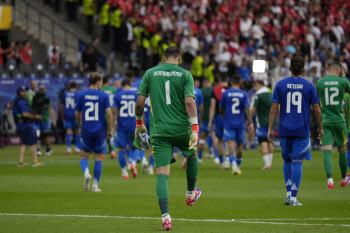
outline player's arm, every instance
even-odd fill
[[[208,128],[212,128],[212,124],[214,117],[215,114],[216,100],[215,98],[211,98],[211,102],[209,114],[209,119]]]
[[[50,119],[51,117],[53,127],[56,127],[56,117],[55,112],[51,106],[49,108]]]
[[[204,104],[200,104],[199,107],[200,117],[200,121],[201,123],[203,118],[204,112]]]
[[[59,117],[62,119],[64,119],[64,105],[61,103],[60,102],[59,109],[59,113],[60,113]]]
[[[189,148],[190,150],[195,149],[198,143],[198,137],[199,129],[198,122],[197,109],[195,101],[193,97],[186,97],[185,100],[185,104],[187,113],[190,120],[191,121],[192,129],[191,140],[190,138]]]
[[[34,114],[27,112],[22,112],[22,115],[24,118],[33,119],[41,120],[42,119],[42,115]]]
[[[109,127],[108,126],[108,130],[109,128],[107,137],[109,139],[113,137],[115,130],[113,126],[113,118],[112,114],[111,109],[110,107],[106,108],[105,110],[107,117],[107,122]]]
[[[272,104],[270,110],[269,120],[268,133],[268,140],[273,143],[274,136],[273,127],[276,116],[277,113],[279,108],[279,104],[275,102],[272,102]]]
[[[319,103],[317,103],[312,105],[314,113],[318,126],[318,139],[322,139],[324,135],[322,121],[322,117],[320,108]]]
[[[138,95],[138,97],[136,101],[135,111],[136,117],[136,125],[135,136],[136,136],[141,133],[147,133],[147,130],[145,126],[144,125],[143,118],[145,102],[147,97],[148,96]]]
[[[78,128],[80,131],[81,127],[81,111],[75,110],[75,119],[77,123]]]
[[[112,107],[113,111],[112,115],[114,124],[114,128],[117,129],[118,125],[118,116],[119,112],[117,107],[113,107],[113,109]]]
[[[256,108],[254,105],[253,107],[250,111],[252,117],[255,116],[256,112]]]
[[[249,133],[252,133],[254,131],[254,127],[252,119],[252,116],[250,110],[250,106],[248,105],[246,106],[245,107],[245,111],[247,119],[246,123],[248,130]]]

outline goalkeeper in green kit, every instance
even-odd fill
[[[340,185],[345,188],[349,180],[346,174],[347,170],[347,154],[346,150],[348,139],[347,130],[343,110],[343,101],[344,93],[346,92],[350,93],[350,86],[349,82],[346,78],[342,78],[343,76],[342,65],[339,63],[332,63],[329,68],[329,75],[317,81],[316,86],[319,95],[322,118],[322,123],[324,132],[324,136],[321,141],[323,147],[324,157],[324,165],[328,181],[328,189],[334,189],[334,182],[332,176],[332,163],[331,156],[333,136],[335,140],[335,144],[338,148],[339,154],[339,163],[342,179]]]
[[[196,151],[199,130],[195,97],[193,92],[194,84],[192,75],[187,71],[178,66],[181,60],[180,50],[177,47],[171,46],[165,50],[163,58],[164,64],[157,66],[146,71],[143,77],[138,93],[135,110],[136,116],[136,127],[135,136],[141,133],[148,133],[143,123],[143,115],[145,102],[148,95],[150,95],[150,132],[152,149],[155,159],[157,179],[156,184],[156,189],[163,222],[162,230],[172,230],[171,219],[169,212],[169,202],[168,183],[170,171],[170,164],[174,163],[173,152],[174,147],[179,148],[187,159],[187,165],[186,169],[187,179],[187,183],[186,204],[191,207],[201,195],[201,190],[195,187],[198,171],[198,160]]]

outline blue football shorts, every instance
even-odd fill
[[[38,130],[43,131],[41,132],[50,131],[50,123],[48,122],[36,122],[35,125],[35,129]]]
[[[246,130],[245,128],[237,129],[225,129],[224,127],[223,140],[224,142],[231,140],[229,141],[234,141],[239,144],[241,144],[245,142],[245,134]]]
[[[102,154],[106,153],[106,139],[104,136],[103,138],[99,137],[94,137],[92,138],[81,138],[81,147],[83,151],[88,152],[93,152],[97,154]]]
[[[64,121],[64,129],[74,129],[78,128],[75,118],[74,117],[72,118],[65,118]]]
[[[27,145],[31,146],[37,143],[37,139],[36,132],[34,125],[30,125],[30,126],[24,128],[20,130],[17,130],[17,132],[19,135],[21,139],[22,143],[22,145]]]
[[[223,137],[223,133],[224,129],[223,124],[223,120],[221,115],[216,115],[215,120],[215,133],[217,138],[222,139]]]
[[[202,122],[199,129],[199,133],[204,133],[208,134],[209,133],[208,128],[208,122]]]
[[[311,161],[312,160],[311,155],[311,149],[310,140],[309,138],[293,137],[287,137],[281,136],[280,138],[279,136],[282,152],[282,156],[284,160],[307,160]]]
[[[132,149],[134,148],[133,144],[135,137],[135,130],[130,131],[119,130],[118,128],[117,133],[118,137],[117,138],[118,147],[122,149],[125,149],[129,144],[129,148]]]

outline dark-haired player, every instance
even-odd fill
[[[84,175],[84,180],[83,187],[84,191],[88,191],[90,188],[90,182],[91,176],[89,170],[88,158],[90,152],[94,153],[95,166],[94,167],[94,179],[92,189],[93,192],[102,192],[98,185],[102,171],[102,157],[106,144],[106,135],[110,138],[114,135],[114,131],[112,123],[113,121],[112,115],[110,107],[109,96],[105,93],[101,91],[102,85],[102,78],[98,73],[92,72],[89,77],[89,89],[80,93],[78,96],[75,111],[75,117],[78,127],[81,132],[81,147],[82,147],[80,164]],[[107,114],[108,130],[108,135],[107,132],[107,126],[105,120],[105,113]]]
[[[159,205],[162,214],[163,230],[172,230],[171,219],[169,212],[169,201],[168,182],[170,171],[170,164],[175,162],[173,155],[173,148],[176,147],[180,149],[183,154],[187,159],[187,165],[186,169],[187,181],[186,204],[191,207],[201,195],[201,190],[195,187],[198,171],[198,160],[196,152],[196,148],[198,141],[198,133],[199,129],[198,122],[196,105],[193,92],[194,84],[192,75],[187,71],[178,66],[181,60],[180,50],[177,47],[171,46],[165,50],[163,58],[164,64],[157,66],[146,71],[143,77],[138,93],[138,98],[136,104],[136,128],[135,135],[142,133],[148,133],[143,123],[143,119],[144,107],[147,96],[150,96],[151,117],[150,122],[150,130],[152,149],[154,153],[157,177],[156,187]]]
[[[331,157],[333,137],[336,139],[334,144],[338,147],[339,155],[339,163],[342,179],[340,185],[345,188],[349,180],[346,174],[347,170],[347,161],[346,148],[348,140],[344,114],[342,109],[344,94],[346,92],[350,93],[350,88],[348,80],[343,77],[342,65],[339,63],[334,63],[329,66],[329,75],[317,81],[316,86],[320,99],[321,103],[322,121],[324,129],[324,136],[321,142],[324,154],[324,165],[328,181],[328,188],[333,189],[334,183],[332,176],[332,162]]]
[[[247,93],[241,90],[240,89],[240,85],[241,79],[239,75],[234,75],[230,81],[231,84],[231,88],[225,91],[222,96],[221,100],[219,104],[221,112],[223,112],[224,120],[224,124],[223,141],[225,141],[229,156],[232,167],[232,175],[240,175],[241,173],[240,166],[242,161],[243,153],[243,144],[245,140],[246,124],[249,132],[253,132],[254,128],[252,121],[252,118],[250,113],[249,100]],[[237,147],[237,151],[236,156],[234,152],[236,145]]]
[[[69,84],[69,91],[64,92],[61,99],[61,109],[63,109],[62,114],[63,112],[64,127],[66,130],[66,136],[67,154],[71,154],[71,145],[73,133],[73,129],[74,130],[75,136],[74,140],[75,146],[75,151],[76,153],[80,153],[80,136],[78,130],[77,124],[75,118],[75,108],[77,97],[77,83],[73,82]]]
[[[280,104],[280,121],[278,134],[282,150],[282,156],[284,160],[283,170],[287,194],[285,205],[298,206],[302,205],[296,198],[301,181],[302,173],[302,163],[304,159],[311,160],[310,137],[310,105],[312,105],[319,128],[319,138],[323,138],[323,128],[321,118],[321,111],[319,105],[319,98],[314,84],[306,80],[301,77],[304,71],[305,61],[301,56],[296,56],[291,59],[290,72],[291,70],[291,77],[286,78],[277,82],[273,94],[269,120],[268,139],[271,143],[274,136],[273,127],[278,108]]]

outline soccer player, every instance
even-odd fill
[[[344,108],[345,114],[345,119],[348,130],[348,138],[350,137],[350,95],[349,93],[345,93],[344,96],[344,100],[345,104]],[[350,168],[350,142],[348,139],[347,147],[347,159],[349,170]],[[348,178],[350,178],[350,173],[347,174]]]
[[[200,122],[200,127],[199,138],[200,136],[198,147],[198,153],[204,150],[205,141],[207,138],[209,149],[208,147],[209,153],[206,157],[211,158],[209,157],[214,157],[212,156],[213,150],[213,142],[212,137],[216,135],[210,135],[213,133],[209,133],[208,128],[209,117],[209,113],[211,102],[211,98],[213,90],[213,86],[212,88],[210,81],[208,79],[204,79],[203,82],[203,87],[201,90],[203,97],[204,105],[203,109],[203,113],[200,116],[201,121]]]
[[[172,230],[171,219],[169,212],[169,203],[168,182],[170,171],[170,164],[174,163],[173,152],[173,147],[178,147],[187,159],[187,165],[186,169],[187,181],[186,204],[191,207],[201,195],[201,189],[195,188],[198,172],[198,159],[196,153],[196,148],[198,141],[198,130],[199,132],[197,112],[193,90],[194,87],[192,74],[178,66],[181,60],[180,50],[176,47],[170,45],[164,52],[163,60],[164,64],[155,67],[146,71],[143,77],[138,93],[138,98],[136,104],[136,128],[135,135],[142,133],[148,133],[143,123],[144,104],[149,93],[151,106],[150,132],[152,148],[155,159],[157,179],[156,184],[156,189],[163,222],[162,230]]]
[[[194,91],[195,99],[197,110],[198,121],[200,124],[201,115],[203,115],[204,107],[204,99],[202,93],[200,89],[196,87],[194,87]],[[202,164],[203,160],[202,161],[203,148],[203,146],[200,151],[198,148],[198,163],[201,164]],[[201,143],[203,144],[206,143],[202,141]]]
[[[129,180],[129,176],[127,171],[126,162],[125,151],[128,145],[130,149],[131,164],[130,168],[133,176],[135,179],[137,176],[137,171],[136,167],[137,157],[138,150],[133,146],[135,127],[135,105],[137,97],[137,92],[131,90],[131,83],[129,79],[124,79],[122,82],[122,91],[118,92],[114,97],[113,113],[114,119],[114,125],[117,132],[118,149],[119,153],[118,157],[120,166],[122,171],[122,179]]]
[[[103,85],[101,90],[107,94],[108,94],[110,101],[111,106],[113,106],[113,100],[115,93],[116,95],[116,90],[115,88],[111,86],[111,80],[110,76],[107,75],[103,77]],[[110,158],[113,159],[116,157],[116,147],[114,141],[115,143],[115,137],[112,137],[107,143],[110,147]],[[106,120],[107,122],[107,119]]]
[[[227,76],[223,75],[222,74],[220,78],[219,76],[219,84],[213,88],[213,90],[211,100],[211,104],[209,114],[208,130],[210,130],[214,127],[212,123],[215,115],[215,135],[216,137],[214,141],[215,149],[217,149],[222,170],[223,169],[229,169],[229,164],[224,164],[224,158],[223,137],[223,120],[222,116],[219,111],[219,104],[221,100],[222,94],[226,91],[227,87]]]
[[[280,140],[282,155],[284,161],[283,170],[287,194],[285,205],[298,206],[302,205],[296,198],[301,181],[302,173],[302,163],[304,159],[311,161],[310,137],[310,105],[312,105],[319,128],[318,130],[319,138],[323,138],[323,128],[321,118],[321,111],[319,105],[319,98],[314,84],[306,80],[301,77],[304,71],[305,62],[303,58],[299,56],[294,56],[291,60],[291,64],[289,69],[291,72],[291,77],[278,81],[273,92],[272,103],[270,111],[268,133],[268,140],[272,143],[274,138],[273,125],[280,104],[280,119],[278,135]]]
[[[329,75],[317,81],[316,87],[320,97],[321,103],[322,121],[324,129],[324,136],[321,142],[324,154],[324,165],[328,181],[328,189],[334,189],[334,182],[332,176],[332,162],[331,157],[333,136],[335,139],[334,145],[338,147],[339,155],[339,163],[342,179],[340,185],[345,188],[349,180],[346,174],[347,168],[346,146],[348,141],[347,134],[347,130],[342,105],[343,107],[343,102],[344,92],[350,92],[350,85],[347,79],[343,78],[342,64],[338,63],[334,63],[329,66]]]
[[[38,161],[37,154],[37,139],[35,129],[32,120],[41,120],[43,116],[36,114],[32,114],[30,110],[29,104],[26,98],[27,87],[22,85],[17,91],[17,96],[13,103],[13,110],[14,118],[16,125],[16,129],[21,139],[22,143],[21,147],[19,160],[18,167],[23,167],[28,165],[24,160],[27,145],[30,146],[31,151],[33,159],[32,167],[37,167],[42,166],[45,164]]]
[[[150,133],[149,127],[150,123],[150,99],[148,96],[145,103],[144,113],[144,117],[145,121],[144,122],[148,133]],[[153,175],[154,173],[154,165],[155,163],[153,154],[152,150],[150,150],[149,161],[148,174]]]
[[[243,152],[243,144],[245,140],[246,124],[249,132],[253,132],[254,128],[250,111],[248,94],[240,89],[240,85],[241,79],[239,75],[234,75],[231,80],[231,88],[224,92],[222,96],[221,100],[219,104],[224,120],[224,127],[223,140],[226,144],[230,161],[232,165],[232,175],[238,175],[242,174],[240,167],[242,162]],[[237,145],[237,159],[234,153],[235,147]],[[246,122],[245,117],[248,117]]]
[[[251,116],[257,115],[257,126],[256,135],[260,144],[263,157],[265,164],[262,169],[264,170],[268,169],[270,170],[272,165],[273,153],[274,148],[272,143],[268,141],[267,136],[269,120],[269,114],[271,106],[271,102],[272,94],[269,90],[265,85],[263,80],[258,80],[253,83],[253,87],[256,93],[253,98],[251,112]]]
[[[74,130],[75,136],[74,140],[75,144],[75,153],[80,153],[80,137],[77,125],[75,118],[75,108],[77,97],[77,83],[73,82],[69,84],[69,91],[64,92],[61,99],[61,106],[60,104],[61,111],[60,111],[63,115],[62,117],[64,121],[64,127],[66,130],[66,136],[67,154],[71,154],[71,143],[73,134],[73,130]]]
[[[80,165],[84,176],[83,191],[89,191],[90,187],[90,182],[91,176],[89,172],[89,166],[88,161],[90,152],[94,153],[94,159],[95,163],[94,168],[94,179],[92,188],[92,192],[101,192],[98,186],[102,171],[102,155],[106,145],[106,134],[109,140],[114,134],[114,129],[112,125],[113,120],[110,107],[109,96],[105,93],[101,91],[102,85],[102,78],[97,72],[91,72],[89,78],[89,89],[80,93],[77,99],[75,114],[75,118],[80,132],[81,132],[81,156]],[[106,131],[105,113],[107,114],[108,130],[108,135]]]

